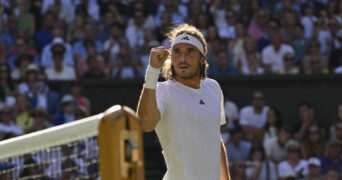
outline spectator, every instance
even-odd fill
[[[324,180],[339,180],[339,171],[335,168],[329,168],[329,170],[328,168],[324,174]]]
[[[304,28],[302,24],[298,23],[296,23],[293,30],[293,37],[290,43],[291,43],[290,45],[292,46],[294,50],[295,60],[295,64],[296,66],[302,64],[303,59],[307,54],[307,41],[304,36]]]
[[[28,132],[28,130],[32,128],[34,124],[34,121],[32,116],[31,115],[29,107],[29,102],[26,96],[22,94],[20,94],[16,96],[16,101],[15,106],[16,110],[14,119],[16,124],[26,133]]]
[[[5,28],[2,28],[1,35],[2,33],[2,37],[1,41],[4,45],[6,50],[6,54],[10,52],[15,45],[16,40],[19,35],[16,29],[17,29],[17,27],[16,20],[14,16],[10,16],[7,21]]]
[[[266,148],[268,142],[272,139],[277,138],[278,131],[280,130],[282,126],[282,122],[281,115],[279,111],[279,110],[274,107],[270,107],[268,111],[267,112],[267,119],[264,127],[258,131],[257,136],[255,137],[259,143],[262,143]]]
[[[245,161],[241,160],[239,160],[235,161],[236,162],[230,164],[230,171],[231,179],[234,180],[246,180],[246,166],[247,168]]]
[[[231,55],[232,53],[233,67],[237,67],[237,59],[244,53],[245,37],[247,36],[246,29],[245,25],[241,22],[237,22],[236,26],[235,24],[236,34],[236,38],[235,38],[228,42],[228,50]]]
[[[310,124],[314,122],[314,116],[315,110],[309,102],[300,102],[297,106],[298,118],[299,118],[295,124],[293,125],[295,133],[295,138],[297,141],[301,141],[303,137],[305,131],[308,127]]]
[[[304,178],[304,180],[322,180],[324,179],[321,173],[321,163],[319,159],[320,158],[314,157],[312,157],[308,159],[308,173]]]
[[[256,23],[252,23],[249,27],[248,30],[248,34],[254,38],[259,39],[266,36],[268,23],[270,15],[269,12],[270,11],[266,8],[261,8],[263,9],[259,9],[259,10],[254,18],[256,19]]]
[[[32,56],[31,56],[27,54],[23,54],[19,56],[15,62],[15,68],[11,70],[11,79],[14,80],[19,81],[23,81],[25,77],[26,70],[29,64],[33,63],[33,61]]]
[[[335,129],[337,128],[336,124],[337,126],[337,123],[342,122],[342,103],[341,103],[339,104],[338,104],[336,109],[335,116],[333,120],[333,124],[331,125],[329,131],[330,129],[330,136],[331,138],[335,138],[336,136],[336,131],[340,129]],[[341,127],[341,134],[342,132],[342,125],[338,127]]]
[[[67,60],[63,58],[66,51],[66,48],[61,44],[54,44],[51,48],[52,57],[54,64],[52,67],[49,67],[45,68],[45,72],[47,76],[48,80],[72,80],[76,78],[76,71],[74,67],[72,66],[64,66],[63,63],[64,62]]]
[[[82,94],[82,92],[83,88],[82,83],[80,79],[76,79],[70,82],[70,93],[75,101],[76,106],[85,108],[85,111],[88,113],[85,115],[89,115],[91,108],[91,104],[88,98]]]
[[[20,94],[24,94],[28,92],[33,85],[36,80],[38,73],[39,75],[40,68],[35,63],[31,63],[29,64],[28,64],[25,70],[23,79],[20,81],[19,82],[18,86],[18,90]]]
[[[304,35],[305,39],[309,40],[313,38],[315,35],[315,27],[318,20],[319,19],[315,16],[313,7],[309,4],[304,4],[302,8],[303,8],[303,14],[301,18],[301,24],[303,25],[304,29]]]
[[[43,47],[42,53],[41,56],[41,63],[42,67],[46,68],[48,67],[52,67],[54,66],[53,55],[51,50],[54,45],[59,45],[57,44],[64,46],[65,50],[65,52],[63,56],[63,59],[65,59],[63,62],[63,66],[74,66],[75,64],[73,55],[73,51],[72,47],[69,43],[65,42],[62,36],[63,36],[61,29],[54,29],[52,34],[53,38],[52,42]]]
[[[265,72],[268,73],[273,73],[284,67],[282,59],[285,53],[294,53],[294,51],[292,47],[286,44],[282,43],[282,38],[280,32],[281,31],[275,30],[270,35],[271,44],[266,47],[262,50],[262,61],[265,67]]]
[[[325,141],[325,134],[323,129],[315,123],[313,123],[309,125],[304,134],[303,139],[300,144],[301,144],[301,157],[305,158],[303,159],[307,159],[310,157],[314,156],[318,157],[322,157],[324,154],[325,147],[324,149]]]
[[[277,179],[277,171],[276,166],[273,162],[266,159],[266,157],[264,149],[262,144],[256,143],[258,144],[253,145],[251,149],[249,160],[249,161],[246,162],[247,167],[246,172],[247,179],[256,180],[267,180],[265,179],[273,180]]]
[[[281,30],[282,36],[282,41],[285,43],[290,45],[293,39],[295,27],[297,23],[298,25],[298,20],[296,15],[295,12],[291,11],[286,11],[288,12],[284,12],[284,16],[282,22]]]
[[[55,126],[71,122],[73,122],[75,119],[74,113],[75,109],[75,101],[72,95],[68,94],[65,94],[62,98],[60,102],[61,111],[54,116],[53,121],[53,125]]]
[[[54,12],[52,13],[56,14],[57,18],[55,22],[56,23],[61,25],[59,26],[65,26],[71,22],[73,17],[72,14],[73,13],[71,8],[61,2],[61,0],[54,0],[54,4],[53,4],[49,6],[46,13],[45,14],[49,12]],[[65,29],[64,27],[63,29]]]
[[[252,144],[250,142],[243,140],[242,128],[240,125],[236,124],[232,124],[232,125],[228,127],[228,129],[229,137],[228,142],[225,143],[226,145],[227,154],[229,163],[233,163],[236,161],[241,160],[246,161],[248,160]]]
[[[33,111],[32,114],[33,119],[34,123],[32,127],[26,132],[29,133],[30,133],[43,130],[48,128],[52,127],[51,116],[48,114],[47,113],[45,108],[37,106]]]
[[[341,142],[336,139],[332,138],[326,144],[326,155],[322,157],[321,158],[322,168],[322,172],[325,173],[330,168],[335,168],[340,172],[342,172],[342,166],[341,147]]]
[[[34,63],[38,64],[39,66],[40,62],[36,49],[33,48],[29,46],[28,45],[24,38],[20,37],[18,37],[15,41],[15,46],[12,48],[10,53],[9,54],[7,59],[7,63],[10,69],[16,68],[15,67],[15,62],[20,55],[24,54],[28,54],[34,57],[33,58]]]
[[[270,18],[268,22],[266,31],[267,33],[261,38],[257,40],[257,50],[260,54],[261,53],[263,49],[271,43],[270,40],[270,34],[274,31],[281,28],[281,25],[279,20],[278,19]]]
[[[280,162],[285,160],[286,158],[287,152],[285,146],[286,144],[294,141],[292,137],[293,130],[292,132],[291,128],[287,125],[283,125],[281,129],[278,131],[277,136],[276,138],[270,139],[266,144],[268,145],[263,148],[265,148],[266,156],[268,160],[271,160],[277,164]]]
[[[88,68],[91,68],[89,63],[94,64],[95,64],[96,62],[98,71],[99,71],[104,74],[104,77],[107,76],[108,72],[110,68],[106,61],[105,57],[101,54],[97,52],[94,41],[88,40],[84,42],[85,44],[88,56],[85,58],[80,57],[77,59],[76,60],[76,65],[77,77],[81,77],[87,72],[91,69]],[[89,59],[91,59],[91,62],[88,62]]]
[[[55,115],[60,110],[59,105],[59,96],[60,96],[58,92],[51,90],[47,83],[47,79],[45,74],[43,70],[39,70],[39,71],[31,85],[29,89],[25,94],[28,98],[30,103],[30,109],[32,110],[36,108],[38,106],[44,107],[47,111],[49,115]]]
[[[293,54],[291,53],[285,53],[282,59],[283,59],[283,64],[284,66],[280,68],[277,72],[278,74],[287,75],[294,75],[299,74],[299,69],[295,64],[295,58]]]
[[[83,38],[84,28],[84,27],[87,22],[85,17],[79,14],[76,14],[75,17],[72,22],[68,24],[66,34],[66,41],[69,43],[73,44],[78,41],[82,39]]]
[[[42,20],[38,20],[43,22],[42,24],[42,28],[39,29],[35,32],[34,37],[35,42],[38,52],[40,53],[42,52],[44,47],[53,41],[53,31],[55,27],[55,23],[57,22],[57,18],[55,13],[51,12],[47,12],[42,18]],[[45,58],[46,57],[41,58],[44,60]]]
[[[140,77],[142,77],[142,63],[139,58],[139,57],[134,56],[135,54],[130,53],[132,52],[131,47],[126,45],[121,45],[119,55],[120,63],[112,69],[111,73],[111,77],[117,79],[130,79]]]
[[[10,71],[7,65],[3,64],[0,64],[0,100],[2,103],[6,103],[10,105],[13,105],[14,101],[15,103],[13,96],[16,94],[17,90],[17,85],[12,79],[10,75]]]
[[[15,124],[13,114],[14,116],[13,107],[6,105],[4,105],[0,110],[0,140],[3,140],[18,136],[24,134],[23,130],[18,126]]]
[[[74,55],[75,59],[84,58],[86,58],[88,54],[86,50],[85,41],[90,40],[94,42],[98,53],[103,53],[103,43],[95,38],[95,29],[93,24],[89,23],[85,23],[82,28],[83,30],[83,35],[81,39],[79,39],[73,43],[73,47],[72,48],[74,52]]]
[[[270,106],[266,105],[266,101],[264,95],[261,91],[254,91],[253,94],[252,101],[252,105],[250,105],[243,107],[240,111],[240,118],[239,123],[242,127],[244,136],[244,138],[248,140],[248,141],[252,141],[257,131],[261,129],[266,123],[267,114],[269,107]]]
[[[306,74],[310,74],[312,70],[312,62],[311,64],[312,59],[318,58],[322,67],[323,71],[323,72],[327,73],[329,71],[328,66],[328,59],[327,55],[320,53],[320,48],[321,46],[318,40],[312,39],[307,42],[308,46],[308,54],[303,58],[302,65],[302,71]]]
[[[236,31],[235,27],[238,20],[238,14],[235,10],[231,9],[227,9],[225,15],[225,16],[227,27],[222,28],[218,28],[219,36],[222,39],[227,40],[231,40],[236,38]]]
[[[125,31],[125,36],[128,41],[129,45],[133,51],[137,51],[140,47],[141,48],[144,43],[144,33],[145,35],[144,29],[145,29],[144,25],[146,18],[145,14],[141,11],[135,11],[134,14],[134,22],[128,25]]]
[[[110,38],[107,39],[104,44],[104,52],[105,56],[110,64],[114,66],[118,64],[118,58],[120,50],[120,44],[126,44],[128,43],[128,39],[124,37],[124,28],[121,24],[117,23],[112,23],[109,28]]]
[[[287,156],[286,160],[281,161],[278,165],[278,177],[282,180],[286,179],[284,177],[286,174],[293,173],[297,175],[297,177],[301,178],[305,177],[308,173],[308,165],[306,160],[301,159],[300,154],[300,147],[298,142],[294,141],[290,141],[286,143],[285,148]]]
[[[106,74],[105,73],[100,67],[100,63],[98,59],[93,55],[89,55],[86,60],[86,65],[87,63],[88,70],[84,72],[83,77],[82,75],[81,79],[104,79],[110,75]]]
[[[261,54],[257,52],[256,45],[256,40],[253,38],[248,36],[244,38],[243,45],[243,52],[237,57],[236,58],[237,67],[238,67],[240,74],[245,75],[254,75],[261,74],[265,71],[264,70],[261,66]]]
[[[212,68],[209,70],[208,74],[209,76],[220,77],[231,76],[238,75],[238,70],[235,68],[234,68],[231,56],[225,50],[221,50],[218,54],[217,64]]]
[[[328,64],[329,66],[328,68],[333,71],[333,70],[337,68],[337,67],[342,65],[341,62],[342,56],[341,52],[342,48],[342,29],[338,29],[339,30],[335,33],[334,40],[335,43],[331,45],[333,48],[330,52],[328,61],[329,60]],[[341,28],[341,25],[336,25],[339,27],[337,28]],[[338,21],[337,23],[339,23]]]
[[[29,2],[24,0],[16,0],[16,7],[14,10],[14,15],[16,16],[17,24],[17,30],[20,36],[22,36],[25,41],[27,41],[30,46],[33,46],[33,35],[36,30],[35,29],[35,20],[32,14],[33,13],[30,13],[28,8]]]

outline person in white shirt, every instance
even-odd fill
[[[230,179],[228,168],[228,164],[224,146],[220,132],[220,126],[225,124],[224,102],[222,90],[216,81],[207,77],[206,72],[208,65],[205,57],[207,50],[207,44],[201,32],[195,27],[188,24],[182,24],[175,27],[167,34],[171,44],[170,49],[166,49],[162,46],[151,49],[148,67],[145,76],[145,83],[138,103],[137,112],[137,117],[142,121],[142,127],[144,131],[151,131],[155,130],[160,141],[167,166],[167,171],[163,179],[164,180],[186,179],[187,180],[226,180]],[[161,68],[166,81],[157,83]]]
[[[244,107],[240,110],[240,115],[239,124],[242,126],[243,130],[244,136],[247,140],[251,140],[255,137],[255,133],[260,129],[263,128],[266,123],[267,115],[267,114],[269,107],[270,106],[266,105],[266,101],[264,97],[264,94],[260,91],[256,91],[253,93],[253,97],[252,104]]]
[[[265,47],[262,51],[262,63],[264,64],[266,73],[274,73],[281,69],[284,65],[283,62],[283,58],[286,53],[289,53],[294,54],[294,50],[290,45],[283,43],[282,42],[282,36],[279,30],[275,30],[270,33],[270,38],[271,44]]]

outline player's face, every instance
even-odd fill
[[[200,63],[204,63],[204,59],[200,53],[200,52],[195,46],[185,43],[179,43],[174,46],[171,53],[171,60],[173,68],[176,74],[176,80],[179,79],[187,80],[196,79],[200,79]]]

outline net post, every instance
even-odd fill
[[[106,180],[112,179],[119,180],[145,180],[143,149],[143,141],[141,124],[133,110],[126,106],[115,105],[104,112],[104,115],[101,120],[99,126],[98,141],[99,145],[100,173],[101,179]]]

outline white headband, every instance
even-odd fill
[[[177,44],[181,43],[185,43],[190,44],[194,46],[200,51],[203,56],[204,54],[204,48],[202,43],[195,37],[189,34],[181,34],[176,37],[171,45],[171,49],[173,49],[173,47]]]

